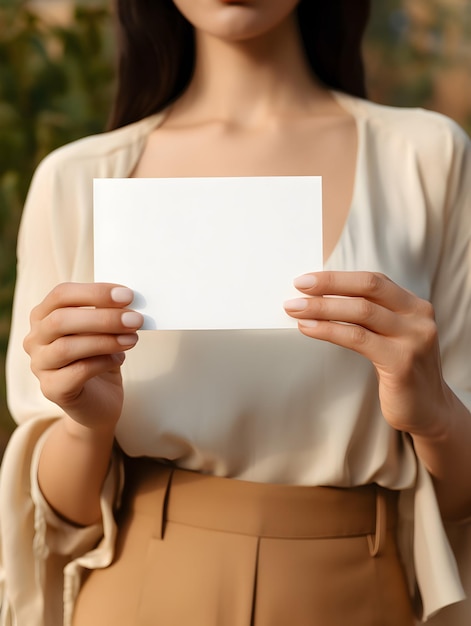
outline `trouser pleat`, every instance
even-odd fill
[[[397,495],[373,485],[348,490],[261,485],[202,476],[146,462],[129,482],[124,501],[114,562],[108,568],[91,572],[79,595],[72,626],[317,626],[413,626],[414,619],[395,539],[397,508]]]
[[[167,522],[164,541],[152,539],[144,566],[145,574],[136,624],[140,626],[180,626],[188,624],[195,626],[247,626],[251,623],[256,567],[258,538],[254,537],[194,528],[180,524]]]

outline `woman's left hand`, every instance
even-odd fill
[[[384,417],[391,426],[398,430],[425,437],[438,437],[446,430],[448,409],[453,395],[442,377],[437,328],[432,305],[391,281],[388,277],[379,273],[359,272],[325,271],[301,276],[293,282],[305,297],[285,302],[285,308],[288,314],[297,319],[300,331],[307,336],[326,341],[355,351],[370,360],[376,369],[379,383],[379,397]]]

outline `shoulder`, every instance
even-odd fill
[[[342,94],[338,94],[339,102],[353,115],[361,129],[363,140],[362,144],[371,180],[389,181],[391,185],[403,189],[413,188],[420,191],[439,212],[446,206],[450,204],[450,200],[465,192],[471,182],[471,142],[465,131],[454,121],[442,114],[419,108],[393,107],[379,104]]]
[[[85,178],[127,176],[139,155],[150,131],[158,125],[164,117],[163,113],[155,115],[118,129],[80,139],[56,149],[44,158],[38,166],[34,178],[53,179],[60,175],[60,179],[64,181],[71,174],[76,181]]]
[[[392,107],[354,98],[352,104],[358,117],[363,119],[368,123],[371,137],[392,144],[399,149],[402,146],[414,151],[417,155],[426,161],[433,158],[450,163],[467,152],[471,151],[471,145],[469,137],[461,127],[451,119],[440,113],[420,108]]]

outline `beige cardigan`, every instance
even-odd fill
[[[471,525],[465,524],[448,529],[452,551],[439,514],[430,478],[415,456],[409,438],[390,429],[381,417],[371,364],[352,353],[301,337],[296,331],[229,333],[157,333],[146,331],[122,367],[126,401],[117,432],[118,443],[129,454],[170,458],[182,467],[256,481],[349,486],[373,481],[401,492],[400,544],[413,595],[419,587],[425,618],[464,597],[456,560],[465,586],[471,588]],[[118,452],[102,494],[103,524],[79,530],[57,518],[47,506],[36,484],[36,469],[42,436],[53,418],[61,417],[60,409],[43,398],[21,346],[31,308],[59,281],[93,281],[92,226],[92,178],[129,176],[144,147],[147,136],[163,119],[160,114],[122,129],[74,143],[51,154],[37,170],[26,205],[18,244],[18,277],[7,369],[10,408],[19,426],[6,452],[0,484],[0,524],[2,597],[1,626],[69,626],[82,568],[106,567],[113,556],[115,529],[112,511],[120,492],[121,476]],[[471,279],[470,227],[471,147],[463,132],[443,116],[416,110],[397,110],[335,94],[357,121],[359,144],[355,192],[345,230],[326,266],[330,269],[367,269],[380,271],[434,303],[440,334],[444,371],[448,382],[471,407]],[[462,603],[441,612],[431,623],[462,626],[471,622],[469,605]],[[334,370],[336,385],[323,374]]]

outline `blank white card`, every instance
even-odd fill
[[[249,177],[243,178],[102,179],[94,180],[94,237],[95,281],[123,284],[134,290],[135,299],[131,307],[144,313],[146,329],[228,329],[293,328],[297,324],[283,309],[283,300],[301,295],[293,286],[293,279],[300,274],[322,270],[322,194],[320,177]]]

